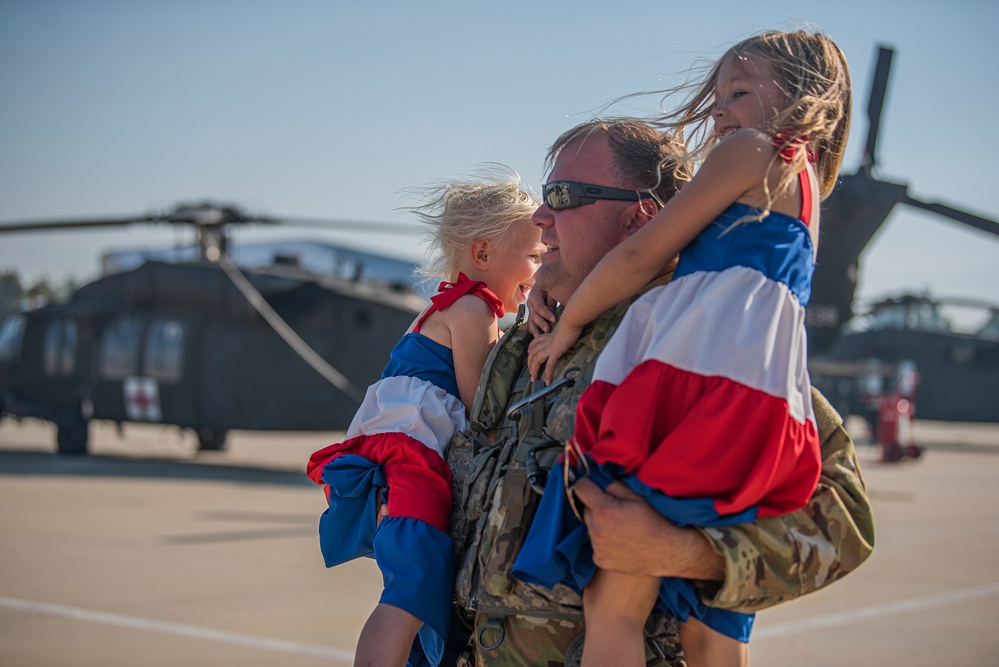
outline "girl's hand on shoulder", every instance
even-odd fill
[[[556,322],[557,318],[554,312],[557,302],[549,296],[545,290],[533,287],[528,296],[528,324],[529,332],[536,336],[550,332],[552,325]]]
[[[571,327],[563,323],[559,323],[554,328],[551,333],[538,336],[533,339],[529,347],[528,365],[532,380],[537,380],[541,365],[545,365],[545,378],[546,384],[550,384],[553,379],[556,362],[576,341],[581,333],[582,328]]]

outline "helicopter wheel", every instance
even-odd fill
[[[57,450],[59,454],[77,456],[87,454],[89,422],[81,416],[73,415],[60,419],[57,423]]]
[[[204,427],[197,430],[197,434],[199,446],[199,451],[220,451],[224,449],[227,434],[227,430],[221,429],[215,429],[208,427]]]

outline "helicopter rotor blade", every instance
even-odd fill
[[[893,49],[880,45],[876,67],[869,98],[867,111],[869,122],[867,138],[863,160],[863,166],[869,170],[876,164],[876,148],[882,114],[890,71]]]
[[[933,202],[924,202],[907,195],[901,202],[920,209],[926,210],[976,228],[999,237],[999,222],[942,204]]]
[[[300,218],[281,218],[277,219],[269,218],[265,219],[272,224],[300,227],[310,227],[330,231],[341,230],[364,231],[383,233],[404,233],[411,234],[420,233],[424,231],[419,224],[399,223],[368,221],[342,220],[331,220]]]
[[[142,217],[114,218],[107,219],[103,218],[71,220],[58,220],[8,223],[0,223],[0,233],[31,232],[37,231],[79,229],[95,227],[105,227],[126,226],[132,224],[158,222],[159,220],[151,215]]]
[[[103,218],[48,220],[0,223],[0,233],[23,233],[107,227],[120,227],[137,224],[160,224],[189,225],[195,227],[219,227],[225,225],[273,225],[315,228],[328,231],[349,230],[379,233],[414,234],[422,232],[421,226],[413,224],[370,221],[298,218],[278,218],[265,215],[247,214],[233,207],[223,207],[208,205],[181,205],[172,211],[120,218]]]

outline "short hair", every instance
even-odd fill
[[[517,172],[503,165],[496,164],[485,170],[479,180],[442,182],[425,188],[409,188],[423,200],[419,205],[405,209],[415,214],[426,227],[424,241],[428,246],[426,256],[416,273],[428,281],[440,279],[451,281],[456,279],[462,254],[477,239],[482,238],[501,248],[511,237],[510,230],[519,222],[528,221],[540,205]]]
[[[575,126],[558,137],[547,153],[545,165],[546,174],[552,169],[560,153],[569,145],[596,133],[606,133],[612,152],[612,168],[622,181],[618,185],[644,191],[648,191],[655,195],[660,206],[674,196],[691,177],[691,167],[683,141],[676,133],[660,131],[645,121],[633,118],[614,118],[610,119],[594,119]]]

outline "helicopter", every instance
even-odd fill
[[[907,371],[913,374],[907,393],[914,395],[918,417],[923,419],[970,422],[999,422],[999,303],[959,297],[934,297],[924,294],[902,294],[878,300],[857,313],[826,355],[825,361],[816,361],[814,367],[831,362],[840,366],[853,361],[855,383],[846,382],[843,388],[850,411],[874,423],[879,396],[890,389],[891,382],[902,379]],[[824,389],[831,394],[838,389],[826,376]]]
[[[881,301],[855,313],[854,304],[860,256],[896,205],[901,204],[928,211],[999,238],[999,222],[944,204],[919,200],[909,194],[907,185],[875,178],[878,135],[894,50],[880,45],[867,110],[868,132],[861,165],[854,174],[844,174],[831,196],[822,205],[822,234],[806,317],[811,382],[826,394],[843,414],[855,413],[871,421],[879,393],[889,390],[912,364],[920,377],[914,398],[920,418],[954,421],[999,422],[999,343],[988,324],[973,333],[960,333],[940,313],[941,307],[958,301],[931,298],[927,295],[903,295]],[[989,310],[993,305],[963,300],[963,304]]]
[[[242,249],[229,247],[228,226],[245,224],[331,226],[325,222],[250,215],[234,206],[205,203],[178,206],[170,211],[124,218],[50,221],[2,225],[0,234],[155,223],[194,227],[198,241],[189,258],[182,252],[104,257],[113,272],[77,290],[68,302],[9,317],[0,326],[0,414],[47,419],[57,425],[57,452],[86,454],[91,419],[170,424],[196,432],[200,450],[222,450],[229,430],[339,430],[347,427],[365,387],[376,380],[392,346],[426,303],[425,295],[405,279],[413,266],[372,256],[344,255],[333,275],[319,275],[288,254],[243,272],[232,258]],[[901,366],[914,362],[921,376],[917,400],[921,416],[952,420],[999,421],[999,409],[993,400],[974,413],[957,408],[974,404],[986,378],[999,377],[999,361],[987,336],[976,346],[973,372],[940,374],[945,356],[968,342],[966,336],[945,330],[934,334],[947,343],[901,345],[905,332],[890,328],[858,329],[843,326],[852,320],[860,255],[897,203],[923,209],[999,237],[998,222],[947,205],[923,202],[909,195],[907,185],[874,178],[877,142],[893,49],[880,46],[867,112],[869,123],[863,161],[856,173],[843,175],[835,191],[822,205],[823,233],[806,321],[811,379],[843,413],[870,414],[870,378],[889,382]],[[338,224],[373,231],[408,233],[414,229],[404,225],[368,223]]]
[[[8,316],[0,326],[0,413],[49,420],[57,426],[56,450],[61,454],[87,454],[90,420],[171,424],[196,433],[199,451],[222,450],[230,429],[293,431],[344,430],[349,424],[367,386],[377,380],[390,350],[427,302],[408,277],[412,274],[413,263],[339,249],[339,271],[327,276],[304,269],[293,255],[274,256],[269,266],[242,270],[230,256],[229,226],[259,224],[330,226],[334,223],[249,215],[236,207],[206,203],[180,205],[170,211],[116,219],[46,221],[3,226],[0,233],[8,233],[155,223],[193,226],[198,238],[193,261],[166,261],[147,257],[79,288],[67,302]],[[363,229],[408,233],[414,230],[406,225],[362,223]]]

